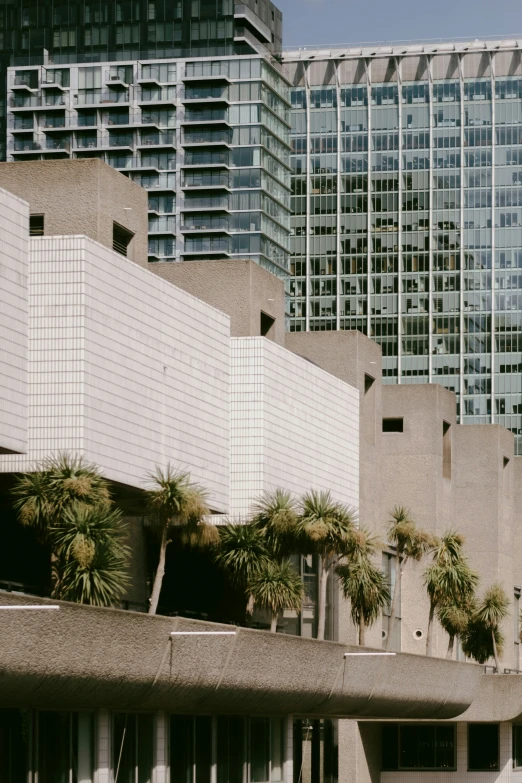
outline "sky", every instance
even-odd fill
[[[273,0],[283,13],[283,47],[291,47],[389,41],[447,38],[468,38],[472,39],[492,36],[522,38],[522,0]]]

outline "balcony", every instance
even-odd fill
[[[80,90],[74,96],[74,106],[102,105],[113,104],[125,104],[130,102],[130,95],[129,90],[124,90],[120,91],[112,90],[95,89],[87,90]]]
[[[132,84],[133,76],[133,70],[132,66],[117,66],[105,71],[104,77],[105,83],[115,88],[128,89],[129,85]]]
[[[185,119],[183,123],[184,125],[195,124],[205,124],[209,123],[222,124],[228,124],[228,111],[224,109],[197,110],[188,108],[186,112]]]
[[[228,62],[223,61],[207,62],[187,63],[185,74],[182,78],[185,83],[192,83],[200,81],[223,81],[230,82],[228,74]]]
[[[230,242],[228,238],[209,237],[210,238],[203,237],[199,238],[187,238],[185,242],[185,247],[183,253],[184,256],[192,254],[205,254],[212,255],[216,254],[223,255],[229,255],[231,251]]]
[[[175,217],[160,217],[158,218],[153,218],[149,219],[148,230],[148,235],[161,235],[170,234],[175,235],[176,231],[176,224]]]
[[[229,156],[227,152],[213,152],[206,153],[202,151],[188,151],[185,156],[184,167],[197,167],[201,166],[224,167],[229,167]]]
[[[166,192],[176,193],[176,185],[175,174],[164,174],[164,173],[157,175],[136,175],[132,180],[148,191]]]
[[[196,146],[203,145],[207,146],[211,145],[230,146],[232,139],[232,135],[230,131],[216,130],[205,131],[191,131],[185,132],[183,144],[185,146]]]
[[[10,85],[10,90],[18,92],[28,92],[32,93],[38,89],[38,73],[35,69],[30,71],[22,72],[18,72],[11,76]]]
[[[65,155],[69,155],[71,147],[70,138],[62,139],[58,139],[54,137],[47,137],[44,146],[42,149],[42,153],[62,153]]]
[[[7,125],[10,130],[15,133],[28,132],[33,133],[34,127],[33,119],[31,116],[24,115],[20,116],[10,117]]]
[[[108,165],[120,170],[151,171],[158,173],[170,169],[174,169],[175,165],[174,161],[166,164],[164,161],[156,157],[147,155],[139,157],[131,156],[114,157],[107,160]]]
[[[213,232],[220,233],[229,231],[229,222],[227,218],[209,217],[208,219],[195,221],[181,226],[181,231],[185,233],[204,232]]]
[[[201,210],[210,211],[229,211],[228,195],[223,197],[219,196],[201,197],[197,196],[185,198],[183,209],[185,213],[188,212]]]
[[[69,78],[65,79],[61,70],[48,70],[43,73],[41,81],[41,89],[49,89],[64,90],[69,88]],[[63,83],[67,80],[67,84]]]
[[[163,105],[161,104],[176,105],[176,88],[172,85],[171,87],[150,89],[144,88],[138,90],[137,101],[140,105],[144,104],[148,105],[152,104]]]
[[[187,87],[185,91],[185,96],[183,99],[183,104],[212,103],[229,103],[228,88],[222,85],[216,86],[218,85],[209,87],[201,86]]]
[[[228,172],[210,172],[204,174],[203,172],[195,172],[191,173],[187,173],[182,187],[184,190],[191,189],[215,189],[229,189],[230,185]]]
[[[8,143],[8,151],[13,155],[33,154],[41,151],[41,144],[33,140],[25,139],[18,140],[12,141]]]
[[[100,142],[98,138],[85,136],[86,137],[77,136],[77,138],[73,141],[72,146],[73,151],[78,150],[84,151],[87,150],[95,150],[99,149]]]
[[[175,133],[171,132],[157,132],[159,133],[151,134],[141,135],[136,144],[137,148],[146,147],[154,147],[159,148],[164,147],[175,148]]]

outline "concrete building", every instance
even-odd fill
[[[2,783],[117,782],[188,783],[400,783],[412,775],[452,775],[460,781],[518,781],[522,732],[522,685],[518,647],[518,597],[521,581],[520,458],[513,455],[513,434],[498,425],[457,425],[455,395],[438,385],[383,386],[380,347],[359,332],[296,332],[283,337],[277,322],[284,310],[284,283],[250,262],[226,263],[229,285],[202,286],[201,262],[186,263],[176,285],[113,249],[111,235],[29,236],[30,205],[2,190],[0,219],[14,237],[3,249],[0,302],[20,329],[1,331],[2,357],[7,356],[5,375],[25,391],[26,408],[13,406],[9,386],[1,385],[3,419],[23,434],[14,448],[10,427],[1,428],[0,487],[4,545],[0,550],[0,598],[2,633],[0,648],[0,779]],[[385,538],[386,519],[393,505],[406,505],[422,527],[439,534],[451,527],[465,533],[468,558],[480,574],[480,591],[497,580],[513,598],[505,628],[504,675],[462,660],[445,660],[447,639],[441,627],[435,628],[435,658],[424,656],[428,606],[422,583],[423,563],[406,567],[393,656],[379,656],[388,627],[387,613],[368,631],[368,656],[360,656],[347,605],[331,583],[327,642],[302,637],[314,635],[314,604],[299,619],[284,617],[276,635],[243,627],[215,609],[221,584],[206,560],[196,564],[185,554],[175,563],[192,589],[193,572],[203,584],[207,619],[195,620],[183,593],[173,591],[167,610],[179,616],[144,616],[147,586],[146,541],[139,498],[147,471],[170,461],[181,464],[210,489],[211,509],[218,515],[244,516],[260,491],[281,486],[299,494],[312,487],[331,489],[335,498],[358,508],[361,522]],[[22,609],[56,603],[38,594],[41,548],[20,533],[10,507],[9,490],[14,474],[57,450],[75,451],[98,463],[110,481],[117,502],[131,521],[133,585],[126,605],[142,611],[107,610],[61,602],[57,611]],[[392,547],[384,548],[383,565],[393,582],[396,557]],[[316,579],[313,557],[300,565],[308,585]],[[209,262],[209,275],[219,275],[219,262]],[[57,199],[49,198],[49,212],[61,208]]]

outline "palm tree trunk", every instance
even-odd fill
[[[324,640],[325,635],[326,617],[326,605],[327,587],[328,569],[326,566],[326,556],[319,556],[319,590],[318,613],[318,620],[317,639]]]
[[[396,578],[393,595],[390,614],[388,632],[388,636],[386,642],[386,651],[390,651],[393,632],[396,618],[398,599],[400,592],[402,577],[402,568],[404,564],[401,567],[399,555],[397,556],[396,565]]]
[[[247,603],[246,610],[247,615],[251,617],[253,613],[254,609],[255,601],[253,596],[249,594]]]
[[[498,654],[497,646],[495,636],[494,629],[491,630],[492,635],[493,649],[495,661],[496,671],[497,674],[500,674],[500,662]]]
[[[433,624],[435,609],[435,605],[433,601],[430,601],[430,608],[428,625],[426,639],[426,656],[433,657]]]
[[[365,633],[366,627],[363,619],[362,621],[362,618],[359,624],[359,645],[361,646],[365,646]]]
[[[450,635],[449,637],[449,641],[448,648],[446,656],[447,659],[452,659],[453,657],[453,649],[455,636],[454,635]]]
[[[154,580],[153,588],[150,599],[150,605],[148,614],[155,615],[156,613],[161,591],[163,579],[165,571],[165,565],[167,541],[167,525],[165,525],[162,531],[158,565]]]
[[[275,633],[276,633],[277,629],[277,626],[278,614],[274,612],[272,612],[271,623],[270,628],[270,632]]]

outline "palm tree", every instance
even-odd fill
[[[214,558],[219,567],[223,569],[234,584],[244,590],[255,575],[270,562],[270,555],[266,546],[263,533],[252,524],[228,524],[219,527],[219,541]],[[254,600],[251,594],[248,594],[247,613],[251,616],[254,606]]]
[[[301,499],[301,511],[295,527],[295,532],[301,548],[308,553],[317,553],[319,561],[319,583],[318,622],[317,639],[324,639],[326,620],[326,604],[327,582],[329,574],[333,568],[337,565],[344,554],[352,536],[356,517],[354,511],[343,504],[333,500],[330,491],[318,491],[312,490]]]
[[[365,629],[373,624],[379,616],[381,610],[389,603],[391,598],[388,583],[384,574],[372,563],[372,558],[381,547],[380,542],[364,528],[359,528],[353,532],[352,538],[347,549],[347,562],[337,566],[336,572],[340,579],[344,597],[350,600],[352,621],[359,627],[359,642],[360,646],[365,646]]]
[[[424,583],[430,599],[430,608],[426,642],[426,655],[431,656],[433,652],[433,624],[436,608],[441,605],[461,606],[472,598],[478,582],[478,576],[470,567],[467,559],[463,553],[464,538],[455,531],[447,531],[436,543],[433,553],[433,563],[424,571]]]
[[[453,651],[455,636],[461,637],[465,634],[475,607],[472,600],[466,605],[465,603],[461,605],[452,603],[440,604],[437,607],[437,616],[443,628],[449,636],[448,650],[445,656],[450,660],[453,656]]]
[[[300,575],[294,570],[289,561],[287,560],[281,562],[269,561],[251,578],[247,586],[247,592],[251,595],[258,606],[271,612],[271,622],[270,631],[275,633],[277,628],[277,620],[280,613],[285,609],[301,610],[304,593],[304,587]]]
[[[125,533],[121,510],[75,505],[64,511],[62,525],[51,530],[51,538],[60,577],[55,579],[55,597],[76,602],[105,606],[113,605],[121,598],[129,582],[127,571],[129,549],[123,542]]]
[[[402,576],[407,562],[411,560],[419,562],[434,544],[433,537],[428,533],[418,528],[405,507],[395,507],[390,515],[391,519],[388,526],[388,542],[396,547],[396,576],[391,605],[386,650],[390,649],[393,632],[396,619],[398,597],[401,592]]]
[[[475,642],[475,647],[481,649],[476,642],[477,638],[485,638],[489,636],[497,673],[500,673],[500,656],[502,652],[504,639],[500,629],[501,624],[508,612],[509,600],[503,588],[499,583],[494,583],[485,593],[480,604],[474,613],[471,621],[466,648],[473,650],[473,643],[470,648],[469,639],[471,634],[471,640]],[[477,659],[476,653],[477,649],[470,653]],[[486,648],[485,643],[482,648]]]
[[[85,461],[83,457],[76,457],[60,453],[58,456],[45,459],[35,472],[23,474],[17,478],[12,493],[14,497],[14,506],[21,524],[35,528],[42,540],[50,544],[53,590],[53,597],[61,596],[61,581],[66,561],[61,552],[58,533],[71,524],[71,519],[81,513],[82,509],[92,509],[104,514],[108,514],[112,504],[107,481],[100,473],[98,467]]]
[[[263,536],[267,546],[274,556],[280,556],[284,554],[292,554],[291,550],[295,547],[295,533],[298,515],[297,504],[291,493],[279,488],[272,492],[264,492],[252,507],[253,515],[251,520],[252,524]]]
[[[204,489],[192,481],[188,472],[176,470],[169,464],[164,470],[158,467],[154,473],[148,474],[152,486],[147,492],[149,514],[148,523],[154,527],[160,538],[160,546],[159,557],[150,600],[149,614],[156,614],[165,570],[166,549],[171,540],[168,536],[178,532],[183,543],[207,545],[216,541],[219,535],[215,526],[203,524],[203,518],[210,513],[207,503],[207,494]]]

